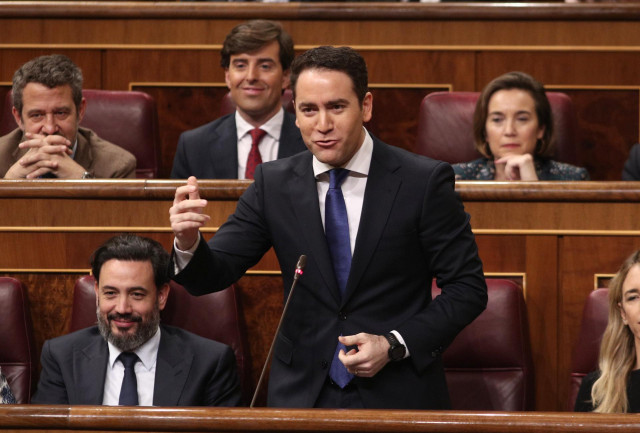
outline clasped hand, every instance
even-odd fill
[[[26,140],[19,144],[19,149],[29,149],[5,174],[5,179],[18,179],[22,178],[31,179],[37,178],[51,172],[60,178],[81,178],[85,170],[71,158],[72,151],[70,141],[61,135],[44,135],[29,133],[25,133]]]

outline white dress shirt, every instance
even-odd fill
[[[139,406],[153,406],[153,398],[157,357],[161,332],[159,327],[157,333],[135,351],[141,361],[136,363],[134,368],[136,376],[139,402]],[[109,355],[109,360],[106,374],[103,398],[103,405],[118,406],[120,393],[124,374],[124,366],[121,361],[117,359],[121,351],[108,341]]]
[[[261,156],[262,162],[266,162],[276,160],[278,155],[281,131],[284,120],[284,110],[282,107],[275,116],[259,127],[266,132],[259,144],[259,151]],[[249,132],[256,127],[247,122],[236,109],[235,117],[238,141],[238,179],[245,179],[245,174],[247,161],[252,145],[252,138]]]

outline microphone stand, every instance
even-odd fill
[[[282,314],[279,321],[269,350],[258,381],[251,403],[249,407],[253,408],[263,381],[267,367],[271,358],[277,336],[279,333],[281,326],[289,305],[293,292],[298,280],[303,273],[306,263],[306,255],[301,255],[298,260],[295,271],[292,285],[288,296],[284,306]]]

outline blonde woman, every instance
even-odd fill
[[[624,262],[616,275],[610,283],[608,296],[609,302],[608,322],[601,345],[599,359],[599,370],[591,373],[584,378],[576,401],[575,410],[585,412],[590,411],[602,413],[640,412],[640,250],[634,253]]]

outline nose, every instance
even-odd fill
[[[515,119],[512,119],[505,122],[505,134],[508,135],[514,135],[516,134],[516,130]]]
[[[318,121],[316,126],[319,132],[326,133],[333,129],[333,125],[332,118],[330,114],[327,110],[320,110],[318,116]]]
[[[247,74],[246,79],[251,82],[252,82],[258,79],[258,65],[249,65],[247,69]]]
[[[46,135],[52,135],[56,133],[57,131],[57,125],[53,114],[51,113],[47,113],[49,114],[46,114],[44,122],[43,121],[41,132]]]
[[[120,314],[126,314],[131,312],[131,307],[130,305],[128,296],[124,295],[126,296],[119,296],[116,303],[115,308],[116,312]]]

